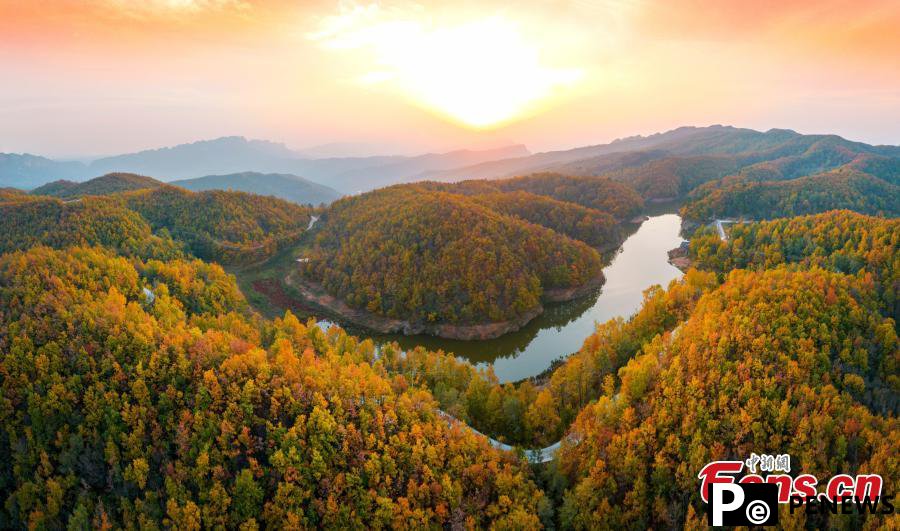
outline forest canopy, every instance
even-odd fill
[[[10,192],[0,195],[0,251],[22,250],[38,244],[61,248],[73,245],[99,245],[113,248],[123,254],[147,257],[168,258],[185,251],[201,258],[228,264],[257,261],[266,258],[285,245],[297,240],[309,225],[311,208],[294,204],[280,199],[239,192],[224,191],[192,192],[172,186],[162,185],[156,187],[120,193],[112,192],[107,196],[86,196],[61,200],[49,197]]]
[[[692,193],[688,202],[682,209],[682,216],[694,220],[705,220],[720,217],[744,217],[752,219],[766,219],[814,214],[836,209],[848,209],[865,214],[892,217],[900,217],[900,187],[874,176],[848,167],[824,173],[806,176],[788,180],[774,180],[758,181],[737,177],[703,185]]]
[[[168,237],[154,234],[149,224],[137,213],[126,208],[112,198],[88,197],[74,201],[64,202],[59,199],[21,195],[10,197],[8,201],[0,201],[0,253],[26,249],[38,245],[47,245],[58,249],[79,245],[95,245],[110,248],[123,255],[145,257],[172,258],[182,255],[182,246]]]
[[[759,272],[733,271],[721,287],[702,297],[688,319],[669,340],[648,343],[619,372],[617,382],[580,413],[563,444],[559,465],[568,485],[560,512],[562,527],[578,529],[605,528],[694,528],[701,524],[697,471],[710,461],[748,457],[751,452],[790,453],[794,470],[826,479],[838,473],[880,473],[888,485],[896,485],[900,474],[895,456],[900,437],[897,418],[900,352],[893,322],[878,311],[878,291],[870,281],[816,269],[800,271],[777,269]],[[827,517],[781,512],[783,527],[799,526],[826,527]],[[845,517],[860,526],[862,517]]]
[[[168,186],[59,199],[0,188],[0,460],[0,528],[301,528],[696,529],[702,525],[697,473],[710,460],[744,458],[751,453],[790,453],[794,474],[878,473],[896,503],[900,469],[895,450],[900,444],[900,342],[897,335],[900,249],[893,162],[875,153],[859,154],[826,138],[809,145],[778,145],[761,161],[740,160],[745,171],[715,180],[733,162],[684,153],[682,166],[659,154],[633,161],[659,169],[659,181],[643,180],[648,195],[700,186],[685,209],[706,217],[736,211],[759,219],[810,211],[809,215],[727,225],[727,240],[710,227],[700,227],[690,238],[691,269],[666,287],[649,286],[639,311],[629,318],[597,323],[581,348],[530,380],[501,384],[489,368],[474,366],[449,353],[360,340],[335,327],[302,322],[289,312],[269,321],[253,312],[234,278],[219,265],[261,260],[297,241],[310,262],[290,269],[353,305],[387,317],[460,325],[527,317],[549,299],[572,296],[602,280],[600,249],[619,242],[627,220],[644,204],[631,186],[601,178],[543,174],[493,181],[400,185],[340,200],[323,212],[267,197],[231,192],[194,192]],[[897,516],[810,515],[780,511],[785,528],[896,528]],[[499,450],[465,424],[503,442],[534,449],[560,443],[554,462],[529,467],[520,453]],[[890,218],[828,208],[835,204]],[[314,211],[322,220],[307,234]],[[709,170],[692,175],[695,162]]]
[[[198,262],[151,263],[145,271],[103,249],[77,248],[61,251],[38,247],[0,257],[0,372],[0,420],[4,428],[0,442],[0,491],[5,501],[0,512],[2,527],[72,528],[169,527],[177,529],[287,527],[538,527],[548,502],[517,457],[491,448],[484,439],[438,416],[431,395],[385,373],[375,361],[372,342],[361,342],[336,329],[326,334],[316,326],[305,326],[290,314],[273,322],[256,321],[219,302],[218,290],[183,288],[195,281],[207,286],[212,279]],[[141,290],[152,284],[156,298],[148,301]]]
[[[320,283],[328,291],[353,305],[384,316],[407,319],[414,322],[473,323],[516,319],[540,307],[541,299],[550,290],[576,289],[602,278],[600,256],[585,244],[545,228],[494,211],[465,196],[427,190],[416,186],[396,186],[337,201],[325,214],[325,220],[315,237],[315,250],[304,271],[306,277]]]
[[[186,242],[192,253],[201,258],[225,262],[249,262],[269,256],[284,245],[296,240],[309,224],[311,208],[275,198],[234,191],[214,191],[192,192],[176,187],[166,186],[157,189],[128,192],[121,196],[124,204],[144,217],[155,230],[165,230],[175,239]]]

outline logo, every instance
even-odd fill
[[[752,484],[714,483],[710,486],[710,498],[708,508],[708,526],[775,526],[778,522],[778,488],[776,484],[756,483]]]
[[[752,455],[746,461],[715,461],[707,464],[699,473],[701,500],[707,503],[708,523],[712,526],[768,526],[778,524],[778,504],[787,505],[791,514],[801,508],[810,514],[893,514],[895,509],[892,503],[893,496],[883,494],[883,478],[877,474],[838,474],[823,482],[811,474],[791,474],[791,461],[789,455]],[[757,474],[757,466],[759,471],[767,475]],[[750,473],[742,475],[745,469]]]

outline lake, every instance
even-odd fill
[[[667,251],[679,246],[683,240],[680,236],[681,218],[676,214],[664,214],[650,217],[628,238],[603,272],[606,278],[604,285],[588,297],[564,303],[548,305],[543,313],[518,331],[490,340],[473,341],[451,340],[427,336],[382,335],[373,338],[378,342],[397,341],[405,350],[420,345],[431,350],[442,349],[482,366],[493,364],[495,373],[502,382],[515,381],[541,373],[556,359],[578,351],[586,337],[593,333],[595,322],[603,322],[616,317],[628,318],[640,308],[644,290],[655,284],[666,286],[670,281],[681,277],[681,271],[668,263]]]

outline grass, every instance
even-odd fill
[[[289,309],[303,319],[312,314],[312,308],[303,305],[302,298],[294,289],[284,283],[284,277],[294,268],[298,267],[296,259],[309,253],[311,238],[304,236],[300,241],[279,251],[269,259],[258,263],[227,268],[228,272],[235,275],[239,287],[247,299],[252,308],[267,318],[281,317]]]

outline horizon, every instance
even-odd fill
[[[268,138],[256,138],[238,134],[229,134],[207,138],[200,138],[176,144],[152,146],[125,152],[113,152],[95,155],[81,154],[58,155],[33,152],[8,152],[0,150],[0,154],[23,155],[32,155],[60,162],[77,162],[86,163],[107,158],[153,151],[229,139],[240,139],[248,143],[263,142],[282,146],[296,154],[298,158],[311,160],[322,159],[392,157],[412,157],[443,154],[468,151],[473,152],[483,152],[496,151],[521,147],[525,148],[531,155],[555,151],[565,151],[585,147],[606,145],[632,138],[641,138],[670,133],[679,129],[692,128],[700,129],[716,127],[751,130],[761,133],[766,133],[776,130],[788,131],[805,136],[835,136],[851,142],[857,142],[877,146],[894,146],[900,143],[874,143],[829,132],[805,132],[787,127],[773,127],[762,129],[715,123],[707,125],[683,125],[665,130],[647,133],[638,133],[616,137],[608,140],[560,147],[556,149],[536,150],[524,143],[511,142],[485,146],[471,146],[449,147],[445,149],[422,151],[382,151],[343,155],[313,156],[305,155],[304,152],[327,149],[333,147],[337,148],[343,144],[356,144],[352,142],[340,142],[312,145],[294,146],[278,139]]]
[[[709,0],[553,2],[534,0],[513,10],[499,3],[313,2],[298,5],[282,0],[86,0],[58,0],[36,4],[0,0],[4,46],[0,59],[12,82],[0,88],[0,152],[30,153],[57,159],[95,158],[234,135],[279,141],[299,150],[337,144],[369,146],[380,154],[412,154],[524,144],[532,152],[552,151],[670,130],[688,124],[725,124],[762,131],[779,127],[807,134],[833,134],[864,143],[897,145],[900,134],[900,73],[893,52],[900,47],[900,5],[883,0],[855,3],[842,1],[720,5]]]

